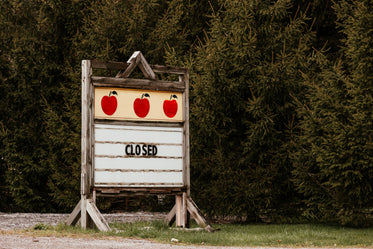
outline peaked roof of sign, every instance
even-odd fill
[[[127,62],[129,65],[125,70],[121,70],[116,76],[118,78],[128,78],[133,71],[138,65],[144,76],[145,78],[150,79],[156,79],[156,76],[154,72],[140,51],[135,51],[132,55]]]

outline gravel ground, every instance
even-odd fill
[[[68,248],[85,249],[128,249],[132,248],[141,249],[168,249],[172,248],[179,249],[215,249],[223,247],[195,246],[189,246],[172,243],[170,238],[170,244],[163,244],[152,242],[147,240],[127,239],[114,237],[96,238],[92,237],[88,238],[54,237],[33,237],[25,235],[11,234],[13,230],[17,230],[31,228],[40,223],[54,225],[64,221],[68,218],[69,214],[51,214],[29,213],[0,213],[0,249],[51,249],[64,249]],[[138,212],[134,213],[103,214],[108,223],[117,222],[130,222],[144,220],[161,220],[165,218],[166,213],[159,213]],[[240,249],[237,247],[224,247],[224,249]]]
[[[31,228],[40,223],[54,225],[66,221],[70,214],[58,214],[24,213],[0,213],[0,230],[15,230]],[[103,214],[103,215],[108,223],[118,222],[123,223],[138,221],[143,220],[162,220],[166,217],[166,213],[159,213],[139,212],[134,213],[130,213],[108,214]]]
[[[116,248],[120,249],[135,248],[142,248],[146,249],[149,248],[164,249],[169,248],[195,248],[193,247],[179,247],[179,245],[154,243],[146,240],[125,239],[109,237],[107,239],[87,238],[52,237],[32,237],[24,235],[9,234],[11,230],[18,230],[31,228],[40,223],[54,225],[63,222],[68,218],[69,214],[51,214],[29,213],[0,213],[0,249],[40,249],[48,248],[59,249],[73,248],[86,249],[99,249],[103,248],[112,249]],[[138,212],[134,213],[103,214],[108,223],[117,222],[130,222],[142,220],[162,220],[167,215],[164,213],[157,213]]]
[[[132,239],[93,239],[81,238],[73,239],[75,238],[49,237],[31,237],[16,235],[0,235],[0,249],[51,249],[49,248],[58,249],[133,249],[183,249],[222,249],[220,248],[229,249],[244,249],[243,247],[221,247],[199,246],[194,246],[171,244],[164,244],[149,242],[151,241]],[[259,248],[251,247],[247,247],[246,249],[274,249],[272,248],[267,248],[263,247]],[[285,249],[291,249],[290,247]]]

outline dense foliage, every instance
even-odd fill
[[[308,220],[358,226],[371,225],[373,218],[373,83],[373,3],[367,0],[340,1],[266,0],[193,1],[181,0],[98,0],[90,1],[68,0],[6,0],[0,2],[0,166],[0,209],[6,211],[71,211],[79,198],[80,176],[80,63],[82,59],[98,59],[112,61],[126,61],[134,51],[141,50],[150,64],[163,64],[190,68],[191,98],[191,166],[192,194],[201,209],[211,215],[231,215],[246,216],[251,220],[270,220],[274,222]]]

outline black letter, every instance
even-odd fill
[[[142,147],[143,151],[142,155],[147,155],[146,145],[144,144]]]
[[[126,145],[125,150],[126,155],[130,155],[130,152],[128,150],[130,147],[130,145]]]
[[[136,155],[140,155],[141,151],[140,145],[136,145],[135,150]]]
[[[153,154],[154,156],[157,155],[157,149],[156,145],[153,145]]]

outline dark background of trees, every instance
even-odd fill
[[[190,67],[191,115],[191,169],[192,197],[207,215],[228,215],[247,216],[250,221],[260,221],[264,216],[275,222],[325,222],[356,226],[372,226],[373,220],[373,2],[369,0],[314,0],[310,1],[268,0],[193,1],[183,0],[104,0],[87,1],[71,0],[3,0],[0,4],[0,211],[53,212],[70,212],[79,199],[80,177],[80,68],[82,59],[98,59],[110,61],[126,61],[134,51],[140,50],[150,64]]]

